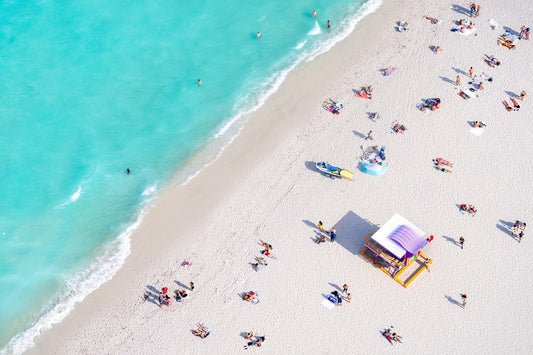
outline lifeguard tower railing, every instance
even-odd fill
[[[364,238],[365,249],[360,254],[366,258],[387,274],[403,286],[406,287],[415,279],[417,278],[426,267],[422,267],[404,283],[399,278],[402,273],[413,263],[411,261],[408,265],[392,256],[389,252],[378,244],[374,242],[371,238],[378,230],[371,232]],[[383,261],[391,267],[392,269],[384,267],[378,264],[379,259]],[[431,259],[427,258],[424,254],[420,252],[420,256],[424,259],[428,260],[431,264]],[[366,251],[370,251],[374,255],[373,259]]]

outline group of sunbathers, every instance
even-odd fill
[[[483,58],[486,63],[491,67],[494,68],[495,66],[499,66],[501,64],[500,61],[493,56],[488,56],[490,55],[485,54],[485,58]]]
[[[462,213],[471,215],[473,218],[477,212],[477,211],[475,208],[475,206],[471,205],[462,204],[460,207],[460,210]]]
[[[270,250],[273,249],[272,245],[261,240],[257,243],[266,249],[261,251],[261,255],[262,254],[269,257],[273,259],[276,259],[276,257],[270,253]],[[263,269],[264,267],[268,265],[268,264],[264,258],[255,256],[255,259],[256,263],[253,263],[252,266],[255,271],[259,271]]]
[[[339,115],[344,106],[340,103],[331,99],[327,99],[323,104],[323,108],[328,111],[335,115]]]
[[[363,87],[362,89],[357,92],[359,93],[357,93],[359,97],[368,99],[372,99],[372,87],[370,86],[366,86],[368,87]]]
[[[513,106],[512,108],[506,100],[502,101],[503,104],[508,112],[517,111],[520,109],[520,105],[518,103],[514,98],[510,97],[509,99],[511,102]]]
[[[514,49],[515,47],[514,41],[512,39],[508,38],[504,35],[503,35],[499,37],[498,42],[499,45],[505,47],[509,49]]]
[[[159,300],[160,306],[164,305],[168,306],[172,305],[172,301],[171,297],[167,294],[168,290],[168,288],[167,287],[163,287],[161,292],[159,294]],[[179,290],[175,290],[176,294],[175,299],[176,297],[177,302],[181,302],[182,300],[188,296],[187,292],[183,289]],[[192,282],[191,285],[193,285]]]
[[[395,345],[393,341],[397,342],[402,343],[401,338],[402,340],[402,337],[394,332],[389,328],[381,333],[384,335],[391,345]]]
[[[397,123],[393,126],[393,130],[398,134],[403,134],[406,129],[406,128],[403,124]]]
[[[242,296],[243,300],[248,301],[253,301],[255,298],[255,293],[254,291],[250,291],[246,293]]]
[[[459,27],[452,28],[451,31],[456,32],[466,33],[466,30],[473,30],[474,28],[474,24],[469,21],[468,21],[464,19],[460,19],[462,20],[456,21],[456,25]]]
[[[452,171],[448,169],[444,168],[446,167],[453,168],[453,163],[441,158],[437,158],[433,160],[436,169],[442,172],[451,173],[452,173]]]
[[[253,341],[248,342],[247,345],[244,346],[244,349],[246,349],[250,346],[261,347],[263,342],[265,341],[265,336],[255,336],[255,338],[257,338],[255,342]],[[247,332],[246,334],[245,332],[244,338],[248,340],[252,340],[254,337],[254,336],[253,332]]]
[[[428,98],[430,99],[426,99],[422,105],[421,103],[420,109],[421,111],[425,111],[426,109],[427,108],[433,111],[440,108],[440,102],[441,102],[440,98]]]

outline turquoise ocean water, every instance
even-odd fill
[[[0,1],[1,24],[0,37],[0,116],[2,124],[0,131],[0,310],[0,352],[19,353],[31,346],[34,338],[67,315],[76,303],[113,276],[129,253],[129,237],[161,188],[172,175],[185,183],[207,164],[213,161],[238,133],[242,124],[276,89],[293,67],[326,51],[352,31],[356,22],[381,4],[382,0],[213,1],[105,1],[101,0],[61,2],[28,0],[24,2]],[[332,31],[327,32],[326,21],[331,19]],[[310,14],[315,8],[319,13],[315,20]],[[259,30],[263,38],[255,39]]]

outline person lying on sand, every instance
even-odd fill
[[[439,19],[426,16],[424,16],[424,18],[430,20],[432,24],[437,24],[441,22]]]
[[[509,98],[511,102],[512,102],[515,109],[516,110],[517,110],[521,107],[520,106],[516,100],[513,98],[511,97]]]
[[[407,128],[403,125],[399,123],[397,123],[393,128],[393,129],[396,133],[403,134],[406,129]]]
[[[261,241],[257,243],[266,249],[264,250],[271,250],[273,249],[272,245],[265,242],[261,240],[259,240]]]
[[[198,323],[197,325],[198,329],[192,331],[192,334],[201,338],[205,338],[210,334],[210,330],[203,325],[202,323]]]
[[[436,54],[440,52],[441,50],[442,52],[442,48],[439,46],[430,46],[430,49]]]
[[[368,87],[363,87],[362,89],[358,91],[358,95],[359,97],[371,99],[372,97],[372,87],[370,86],[366,86]]]
[[[254,335],[253,332],[246,332],[245,336],[244,334],[245,339],[249,339],[248,340],[252,339]]]
[[[508,112],[512,112],[513,110],[513,109],[505,100],[503,101],[502,102]]]
[[[439,158],[439,157],[434,160],[435,161],[439,164],[445,166],[453,167],[453,163],[450,162],[442,158]]]
[[[391,345],[394,345],[393,340],[392,334],[390,333],[390,329],[388,329],[382,332],[382,333],[384,337],[388,340]]]
[[[494,68],[495,66],[499,66],[501,64],[499,60],[493,56],[490,56],[486,54],[485,55],[484,61],[491,67]]]
[[[392,339],[400,343],[403,343],[401,342],[402,336],[399,335],[394,332],[392,334],[391,332]],[[389,328],[388,330],[389,334],[391,331]]]
[[[482,128],[486,126],[486,124],[484,122],[480,121],[474,121],[472,125],[474,126],[472,127],[478,128]]]
[[[315,243],[319,244],[326,241],[326,237],[324,235],[320,235],[320,237],[319,235],[315,241]]]
[[[435,165],[435,168],[440,171],[442,172],[451,173],[452,173],[452,171],[444,168],[440,166],[438,165],[439,164]]]
[[[252,301],[255,297],[255,293],[252,291],[248,292],[243,295],[243,300],[248,301]]]

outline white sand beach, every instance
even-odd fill
[[[466,36],[451,31],[457,19],[468,18],[468,2],[388,0],[378,11],[363,18],[352,34],[328,52],[292,71],[282,86],[249,120],[240,135],[220,157],[185,186],[169,185],[131,238],[132,252],[116,276],[85,299],[64,321],[39,338],[30,353],[55,354],[151,353],[230,354],[241,352],[248,341],[241,335],[248,330],[266,338],[262,347],[245,350],[270,354],[397,353],[472,354],[530,353],[533,341],[528,331],[533,314],[533,277],[528,268],[533,249],[531,233],[527,232],[521,243],[508,232],[515,220],[533,223],[531,200],[533,192],[531,137],[533,133],[533,41],[518,40],[513,51],[498,45],[498,37],[508,29],[518,32],[533,19],[533,8],[528,1],[483,0],[480,16],[472,20],[477,30]],[[435,239],[422,251],[435,261],[406,289],[361,256],[364,236],[382,225],[397,212]],[[385,146],[389,170],[381,177],[360,173],[358,166],[363,149],[371,145]],[[327,178],[313,167],[316,161],[326,161],[354,172],[353,181]],[[157,293],[165,285],[171,291],[185,287],[190,295],[182,302],[159,308]],[[321,305],[327,294],[348,283],[352,301],[331,309]],[[470,66],[479,79],[485,72],[493,81],[483,80],[485,88],[466,101],[457,94],[468,87]],[[251,265],[261,252],[260,239],[273,245],[274,260],[257,273]],[[337,228],[337,242],[314,243],[319,219],[327,229]],[[518,111],[507,112],[501,102],[525,90],[528,94]],[[439,156],[454,163],[453,174],[437,171],[431,161]],[[426,98],[441,98],[441,109],[423,112],[416,108]],[[322,109],[322,102],[329,98],[344,103],[339,116]],[[391,345],[380,332],[392,325],[404,342]],[[205,340],[190,334],[200,321],[212,330]],[[354,92],[367,85],[374,87],[372,100],[358,98]],[[487,125],[482,135],[471,134],[469,121],[484,121]],[[478,211],[474,218],[459,212],[459,204],[474,204]],[[240,295],[253,289],[261,302],[254,305],[242,300]],[[502,64],[491,69],[483,60],[484,54],[494,55]],[[397,121],[407,128],[400,136],[391,129]],[[409,31],[396,32],[398,21],[408,21]],[[388,77],[379,71],[392,65],[398,69]],[[460,293],[468,293],[469,301],[463,310]],[[442,19],[442,24],[432,24],[424,15]],[[443,48],[437,55],[429,49],[433,44]],[[378,111],[381,117],[374,122],[368,115]],[[500,25],[494,31],[488,23],[491,18]],[[462,235],[466,239],[463,251],[457,243]],[[374,141],[363,139],[372,129]],[[145,301],[141,298],[147,292],[152,296]],[[462,86],[454,85],[459,74]],[[193,265],[181,266],[185,259]],[[194,292],[187,288],[194,281]]]

